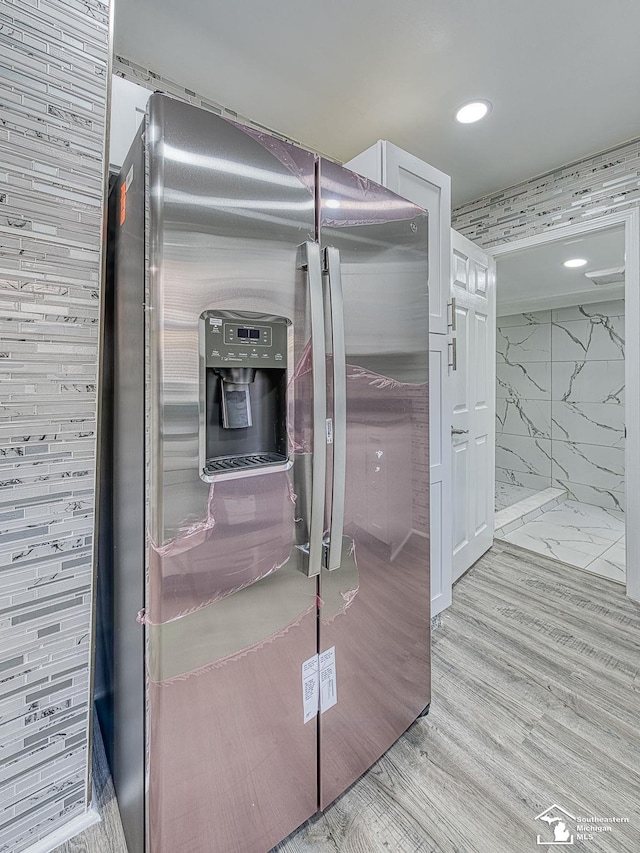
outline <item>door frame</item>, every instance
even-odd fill
[[[556,226],[543,233],[510,241],[484,250],[496,260],[518,251],[576,236],[582,236],[615,226],[624,226],[625,244],[625,415],[626,434],[625,453],[625,478],[626,500],[625,522],[626,534],[626,592],[628,597],[640,602],[640,526],[637,522],[640,518],[640,381],[640,336],[638,332],[640,325],[640,206],[625,211],[605,215],[580,223]],[[637,521],[629,525],[629,519]],[[500,285],[496,279],[496,289]]]

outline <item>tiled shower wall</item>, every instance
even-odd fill
[[[108,55],[108,3],[90,0],[2,0],[0,10],[0,595],[0,851],[16,853],[85,811],[89,696],[91,584],[99,288],[104,136]]]
[[[571,499],[612,509],[624,509],[624,300],[499,317],[497,322],[496,481],[538,489],[553,487],[566,489]]]
[[[563,224],[573,224],[589,221],[595,217],[617,212],[640,205],[640,138],[605,152],[593,156],[461,206],[452,212],[452,227],[484,248],[494,246],[540,233]]]

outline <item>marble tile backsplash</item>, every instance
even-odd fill
[[[95,415],[104,134],[108,56],[108,3],[97,0],[4,0],[0,5],[0,99],[2,106],[0,125],[0,529],[0,853],[19,853],[85,810],[89,688]]]
[[[606,214],[619,212],[640,205],[640,138],[560,168],[541,176],[531,179],[463,205],[452,212],[452,227],[482,247],[486,248],[547,231],[563,225],[581,223]]]
[[[570,499],[611,509],[624,509],[624,300],[618,300],[553,310],[499,317],[497,323],[496,478],[498,482],[540,489],[554,487],[567,489]]]
[[[184,86],[130,59],[116,54],[113,58],[113,74],[135,83],[147,89],[151,92],[160,91],[180,100],[194,105],[244,125],[266,132],[275,137],[320,154],[327,159],[338,162],[329,155],[315,149],[311,149],[299,140],[281,133],[273,128],[262,125],[226,106]]]

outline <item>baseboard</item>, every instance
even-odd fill
[[[398,555],[406,545],[408,541],[414,533],[413,529],[410,529],[400,544],[391,553],[390,558],[390,562],[393,562]]]
[[[101,821],[99,813],[93,807],[89,807],[86,812],[70,821],[51,833],[30,846],[22,850],[21,853],[52,853],[56,848],[65,843],[92,825]]]
[[[414,527],[410,532],[410,534],[416,535],[423,538],[428,539],[429,535],[426,533],[422,531],[416,530]]]

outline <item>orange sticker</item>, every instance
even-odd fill
[[[121,227],[124,223],[126,218],[126,201],[127,185],[124,181],[121,186],[120,195],[120,223]]]

